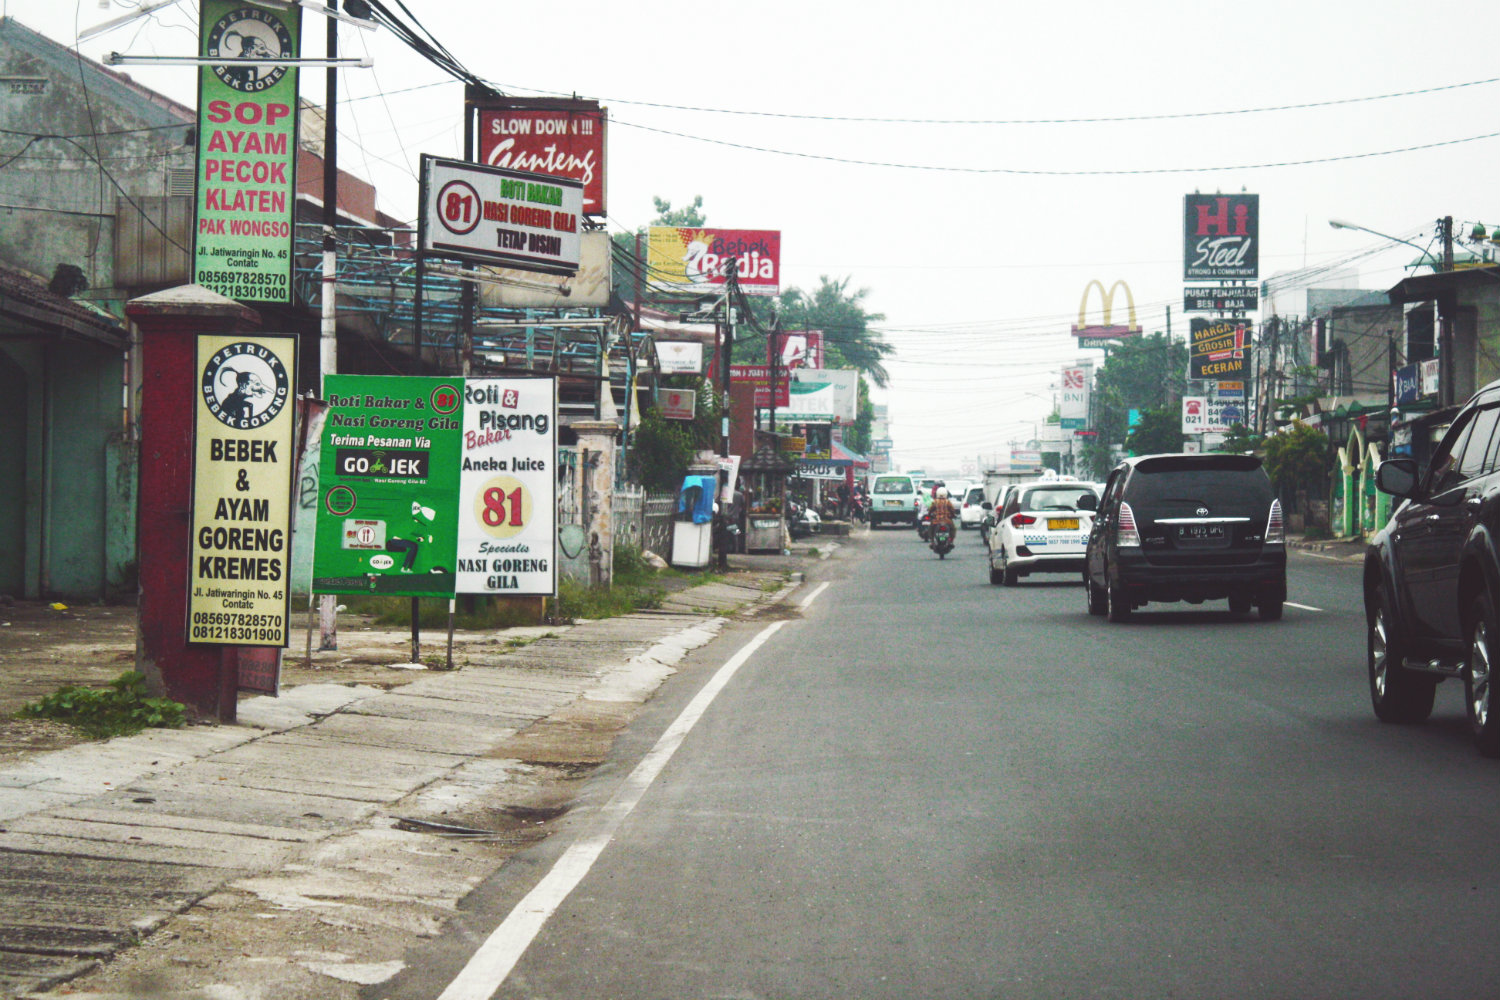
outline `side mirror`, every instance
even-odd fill
[[[989,502],[986,501],[981,504],[981,508],[984,510],[989,511],[993,510],[993,505]]]
[[[1382,491],[1401,498],[1412,498],[1418,491],[1418,473],[1417,464],[1409,459],[1392,459],[1379,463],[1376,472],[1376,486]]]
[[[1077,509],[1089,511],[1097,511],[1098,507],[1098,498],[1091,492],[1086,492],[1080,496],[1077,505]]]

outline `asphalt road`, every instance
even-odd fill
[[[831,586],[745,658],[657,774],[613,810],[579,809],[570,828],[513,864],[471,899],[457,932],[411,956],[412,970],[377,990],[381,997],[623,998],[1250,997],[1494,997],[1500,965],[1500,764],[1478,758],[1467,743],[1459,689],[1444,684],[1432,722],[1406,730],[1376,723],[1367,703],[1357,565],[1293,554],[1285,620],[1272,624],[1213,605],[1151,605],[1120,626],[1087,615],[1077,580],[1036,576],[1013,588],[992,587],[973,532],[941,563],[906,530],[883,530],[856,541],[820,567]],[[645,716],[591,791],[594,805],[632,783],[621,779],[757,625],[709,647]],[[496,933],[523,894],[555,877],[570,868],[575,884],[537,894]],[[609,815],[613,838],[582,859],[574,849]]]

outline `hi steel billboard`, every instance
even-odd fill
[[[478,105],[479,160],[486,165],[573,179],[583,184],[582,212],[591,215],[606,215],[606,138],[607,110],[594,101],[549,99],[508,99]]]
[[[199,57],[233,59],[238,64],[206,64],[199,67],[193,281],[234,300],[287,303],[291,302],[297,144],[298,70],[283,64],[254,65],[255,60],[299,58],[301,8],[267,9],[239,0],[201,0]]]
[[[1218,195],[1188,194],[1184,200],[1184,278],[1188,280],[1255,280],[1258,276],[1258,194]]]
[[[650,276],[649,283],[654,289],[680,294],[714,295],[722,292],[726,284],[729,262],[737,261],[738,284],[746,294],[773,296],[780,292],[780,231],[771,231],[652,226],[648,231],[647,262]]]

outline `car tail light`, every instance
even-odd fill
[[[1022,513],[1018,513],[1012,516],[1010,520],[1013,526],[1018,527],[1023,527],[1035,523],[1037,519],[1033,516]]]
[[[1133,511],[1128,503],[1122,502],[1119,507],[1116,529],[1116,545],[1122,547],[1140,547],[1142,543],[1140,534],[1134,519]]]
[[[1264,540],[1265,544],[1285,544],[1285,535],[1282,509],[1278,499],[1273,499],[1265,531]]]

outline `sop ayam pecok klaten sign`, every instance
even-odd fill
[[[297,59],[300,42],[300,8],[274,9],[235,0],[201,0],[200,57],[234,59],[237,63],[200,66],[193,282],[240,301],[290,302],[292,289],[298,70],[278,62],[255,65],[256,61]]]

